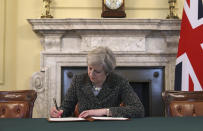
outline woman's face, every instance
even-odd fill
[[[102,85],[104,82],[106,78],[106,74],[102,65],[97,65],[91,66],[93,65],[88,65],[88,75],[92,83],[93,83],[97,86],[102,86]]]

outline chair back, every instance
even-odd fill
[[[162,93],[162,96],[165,103],[165,110],[166,116],[203,116],[203,91],[191,91],[193,92],[185,91],[166,91]]]
[[[33,90],[21,90],[17,91],[0,91],[0,118],[32,118],[32,115],[34,103],[36,99],[37,95],[37,93]]]

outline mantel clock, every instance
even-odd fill
[[[105,18],[122,18],[126,17],[125,8],[125,0],[103,0],[102,5],[102,12],[101,16]]]

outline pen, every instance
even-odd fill
[[[56,99],[54,97],[53,99],[54,103],[57,110],[59,110],[58,106],[57,105]]]

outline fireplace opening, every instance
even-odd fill
[[[130,81],[129,82],[133,89],[137,94],[144,106],[145,110],[145,117],[158,116],[164,116],[164,107],[161,95],[161,93],[164,89],[164,67],[117,67],[115,71],[116,73],[120,74]],[[72,79],[75,74],[78,74],[87,72],[87,67],[62,67],[61,72],[61,101],[63,100],[68,88],[69,88]]]
[[[150,101],[149,94],[150,94],[149,89],[149,82],[129,82],[133,89],[136,93],[140,99],[143,104],[145,108],[145,116],[150,116],[149,113],[150,111],[149,109],[150,105],[149,107],[150,102],[149,99]]]

